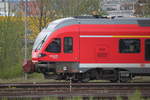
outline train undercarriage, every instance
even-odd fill
[[[150,70],[150,69],[142,68],[144,69],[140,68],[139,70],[132,68],[128,69],[124,68],[90,68],[82,69],[76,66],[79,64],[73,63],[69,63],[69,65],[66,61],[66,63],[46,62],[41,62],[37,64],[34,64],[30,61],[28,61],[24,66],[24,71],[30,73],[34,72],[43,73],[43,74],[46,79],[63,80],[70,80],[70,79],[74,82],[87,82],[91,80],[109,80],[111,82],[129,82],[131,80],[136,76],[149,76]]]
[[[70,79],[74,82],[87,82],[91,80],[108,80],[112,82],[129,82],[131,79],[132,81],[133,75],[127,71],[118,69],[92,69],[88,71],[83,73],[74,73],[66,72],[60,73],[52,72],[54,73],[50,72],[46,72],[44,71],[42,72],[45,78],[49,79],[62,80],[70,80]]]

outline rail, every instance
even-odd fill
[[[29,97],[36,96],[51,96],[55,95],[60,96],[74,95],[74,96],[78,95],[83,96],[87,95],[92,96],[111,97],[120,96],[131,96],[137,90],[139,90],[141,93],[143,97],[150,97],[150,83],[76,83],[62,82],[61,83],[57,82],[53,82],[51,83],[22,83],[0,84],[0,97],[5,97],[3,96],[9,97],[16,96],[14,97],[25,96],[31,96]]]

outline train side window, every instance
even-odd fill
[[[64,40],[64,53],[72,53],[73,51],[73,38],[71,37],[65,37]]]
[[[138,39],[120,39],[119,44],[119,49],[120,53],[139,53],[140,51],[140,40]]]
[[[62,52],[61,51],[61,39],[59,38],[55,38],[48,46],[46,49],[47,52],[58,53]]]

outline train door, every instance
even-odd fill
[[[77,62],[79,59],[79,41],[78,34],[76,33],[72,34],[74,33],[70,34],[72,33],[66,33],[68,34],[64,34],[62,37],[62,53],[63,57],[62,55],[64,61]]]
[[[150,61],[150,39],[146,39],[145,42],[145,60]]]

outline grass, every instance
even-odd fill
[[[16,65],[12,67],[13,66],[11,66],[3,68],[1,68],[0,73],[0,78],[3,79],[9,79],[20,76],[23,74],[22,69],[20,66],[21,65]]]
[[[24,76],[15,78],[4,79],[0,79],[0,83],[39,83],[52,82],[65,82],[62,80],[56,80],[58,81],[51,79],[45,79],[43,76],[43,74],[35,73],[31,74],[28,74],[28,78],[26,80]]]
[[[23,78],[19,78],[9,79],[0,79],[0,83],[33,83],[46,82],[50,82],[52,80],[40,79],[34,79],[36,78],[32,79],[28,79],[26,80],[22,77]]]
[[[133,95],[128,97],[128,100],[150,100],[150,99],[143,99],[141,95],[141,92],[138,90],[137,89]],[[117,99],[118,100],[124,100],[122,98],[118,96]]]

